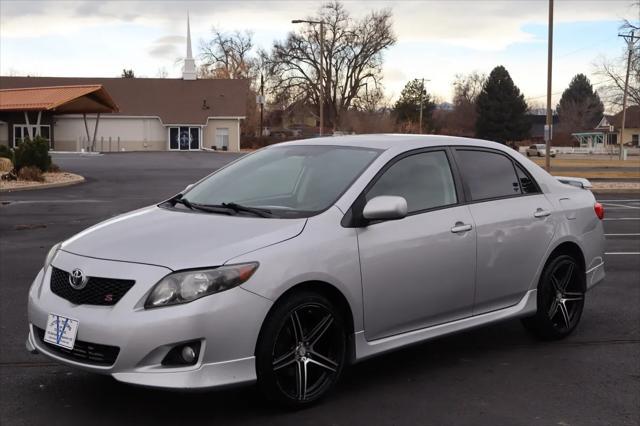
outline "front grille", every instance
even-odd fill
[[[96,277],[89,277],[88,281],[85,287],[79,290],[74,289],[69,282],[69,273],[60,269],[53,267],[51,275],[50,288],[53,293],[75,304],[83,304],[108,306],[115,305],[136,282],[132,280],[128,280]]]
[[[44,341],[45,330],[35,327],[34,328],[41,343],[46,346],[49,350],[67,359],[84,363],[103,366],[110,366],[114,364],[119,353],[120,347],[112,346],[98,344],[76,340],[74,344],[74,348],[70,350]]]

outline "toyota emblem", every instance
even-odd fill
[[[88,279],[84,274],[82,270],[75,268],[69,276],[69,285],[76,290],[81,290],[86,286]]]

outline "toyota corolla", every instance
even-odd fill
[[[110,375],[120,381],[145,386],[186,389],[217,387],[255,382],[269,398],[295,407],[313,403],[330,391],[348,364],[439,336],[511,318],[521,318],[526,329],[543,339],[562,339],[575,329],[582,314],[586,292],[604,278],[602,209],[583,178],[555,178],[514,150],[493,142],[441,136],[399,135],[365,135],[317,139],[279,144],[242,157],[163,202],[102,222],[52,247],[29,292],[27,349],[68,365]]]

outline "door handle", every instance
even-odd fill
[[[461,233],[466,232],[472,230],[472,225],[470,224],[465,224],[461,222],[457,222],[451,229],[452,234],[453,233]]]
[[[539,218],[541,218],[549,216],[551,213],[552,212],[548,210],[544,210],[540,208],[538,208],[534,213],[534,217]]]

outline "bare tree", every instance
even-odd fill
[[[238,31],[230,33],[225,33],[214,27],[212,30],[212,39],[208,41],[202,41],[200,46],[201,52],[200,57],[204,62],[200,70],[201,77],[234,79],[249,78],[253,78],[255,73],[256,59],[252,56],[253,42],[253,33],[249,31],[242,32]]]
[[[308,19],[325,22],[324,67],[323,80],[325,116],[329,125],[340,126],[340,115],[349,109],[365,92],[365,84],[370,88],[377,87],[382,78],[383,51],[395,43],[396,39],[392,31],[391,11],[387,9],[371,12],[361,20],[355,22],[341,3],[333,2],[322,6],[317,16]],[[269,72],[272,92],[276,99],[287,99],[291,102],[304,100],[318,107],[320,98],[319,83],[320,48],[320,24],[306,24],[300,32],[290,33],[286,40],[274,43],[272,50],[268,56]]]
[[[454,94],[453,101],[455,105],[467,103],[468,104],[474,104],[478,95],[479,95],[487,78],[486,74],[474,71],[467,75],[461,74],[456,74],[455,79],[453,84],[454,88]]]
[[[596,66],[597,68],[596,75],[601,77],[600,86],[598,90],[604,100],[608,105],[621,108],[624,91],[625,79],[628,56],[628,49],[626,45],[623,52],[617,59],[613,60],[605,57],[600,58]],[[636,42],[631,57],[630,76],[628,88],[628,104],[633,105],[640,105],[640,42]],[[629,20],[625,19],[619,29],[624,32],[635,31],[636,35],[640,34],[640,25],[634,24]],[[632,4],[640,10],[640,0],[636,0]]]
[[[475,133],[475,127],[477,116],[476,102],[479,94],[481,93],[487,78],[486,74],[474,71],[469,74],[456,74],[455,79],[453,83],[454,93],[453,101],[454,107],[453,111],[447,116],[446,125],[446,131],[450,134],[464,136],[473,136]]]

